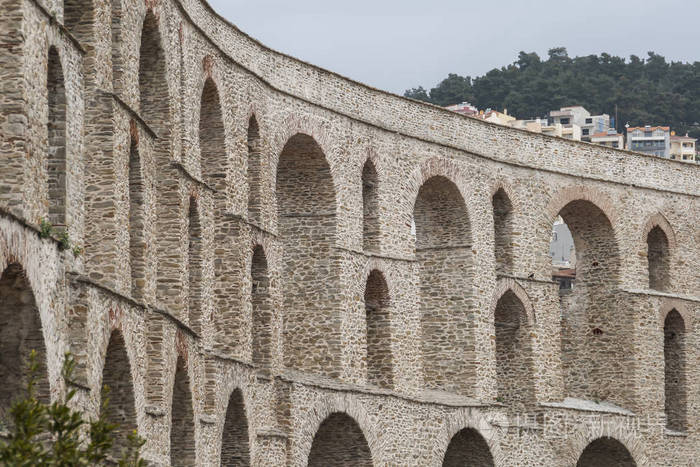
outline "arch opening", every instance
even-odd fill
[[[633,401],[634,395],[629,384],[624,384],[631,379],[634,366],[628,350],[632,344],[630,336],[634,336],[632,314],[619,304],[617,293],[619,279],[620,255],[612,224],[605,213],[592,202],[580,199],[569,202],[560,210],[559,215],[571,234],[575,259],[571,258],[576,286],[570,290],[560,290],[560,296],[561,318],[561,355],[566,395],[583,399],[607,401],[622,406],[629,406]]]
[[[230,396],[224,424],[221,453],[221,466],[232,467],[246,467],[250,465],[248,425],[243,395],[240,389],[236,389]]]
[[[340,325],[332,318],[337,311],[338,276],[338,265],[332,260],[336,229],[336,200],[331,171],[324,154],[314,139],[307,135],[297,134],[287,142],[280,156],[277,169],[276,186],[278,217],[278,230],[283,248],[284,346],[285,366],[329,376],[338,375]]]
[[[636,464],[630,453],[624,445],[613,438],[603,437],[595,440],[586,447],[580,457],[577,463],[577,467],[598,467],[602,466],[611,467],[636,467]]]
[[[366,345],[367,383],[388,389],[393,388],[393,358],[391,348],[391,320],[389,292],[384,276],[379,270],[370,271],[366,284],[364,298],[366,317]]]
[[[465,466],[494,467],[494,461],[488,445],[486,441],[475,429],[465,428],[454,435],[449,444],[444,457],[442,467],[460,467]]]
[[[23,269],[19,264],[13,263],[6,268],[0,277],[0,379],[3,383],[0,387],[0,420],[9,421],[9,410],[14,400],[25,395],[29,376],[28,367],[32,350],[36,351],[37,374],[36,395],[38,400],[46,403],[50,402],[50,388],[48,379],[47,358],[41,320],[33,291]]]
[[[362,175],[363,227],[363,248],[365,252],[379,252],[379,247],[380,234],[379,213],[378,176],[374,165],[372,161],[368,159],[365,163],[363,168]]]
[[[48,197],[49,203],[48,220],[56,227],[66,227],[66,191],[67,187],[66,144],[66,128],[67,108],[66,93],[63,70],[58,52],[55,47],[50,47],[48,57],[48,73],[47,80],[48,102],[48,122],[47,126],[48,136],[47,169]]]
[[[657,225],[651,229],[647,235],[647,254],[648,266],[649,288],[661,291],[668,291],[670,286],[670,248],[668,238],[666,234],[661,227]]]
[[[509,290],[498,300],[494,316],[496,341],[497,385],[497,391],[500,402],[507,403],[509,407],[531,404],[535,400],[532,355],[532,343],[524,305],[511,289]]]
[[[182,467],[196,465],[194,429],[195,423],[193,411],[193,401],[188,377],[186,364],[182,358],[178,357],[174,381],[171,408],[170,449],[171,465],[175,467]]]
[[[146,243],[144,233],[145,229],[144,184],[142,173],[140,156],[137,143],[132,136],[130,144],[128,171],[129,193],[129,242],[131,277],[131,293],[134,298],[139,299],[143,298],[146,276]]]
[[[201,98],[199,129],[200,161],[203,180],[210,186],[223,193],[226,189],[227,171],[227,160],[225,138],[225,130],[223,122],[221,104],[218,90],[213,80],[209,77],[205,82]]]
[[[141,117],[156,133],[158,138],[154,149],[157,159],[162,163],[169,160],[170,132],[170,103],[166,67],[166,60],[164,51],[162,47],[158,21],[150,9],[145,16],[142,29],[139,56],[139,101]]]
[[[262,142],[260,136],[259,127],[255,116],[251,116],[249,120],[247,137],[248,159],[248,183],[249,187],[248,200],[248,217],[251,222],[260,222],[262,213],[261,195],[263,175],[262,172]]]
[[[492,206],[494,219],[495,249],[496,268],[498,272],[508,272],[513,270],[513,228],[514,218],[512,204],[504,189],[500,188],[492,197]]]
[[[203,266],[203,258],[202,231],[197,200],[192,196],[189,201],[188,220],[188,266],[189,276],[188,297],[189,325],[196,333],[201,333],[202,311],[203,302],[202,298],[203,280],[202,274]]]
[[[123,450],[129,447],[128,440],[128,435],[137,429],[135,405],[131,367],[123,337],[119,331],[113,331],[110,338],[106,354],[105,364],[103,370],[103,389],[101,395],[102,406],[104,406],[105,400],[109,400],[105,417],[108,423],[117,425],[113,437],[113,443],[110,453],[114,458],[119,458]]]
[[[259,245],[254,248],[251,266],[251,293],[253,324],[253,350],[252,355],[253,363],[264,371],[271,367],[272,341],[272,300],[270,292],[270,282],[267,261],[263,247]]]
[[[669,430],[682,432],[686,430],[686,408],[687,402],[686,379],[686,336],[684,320],[678,311],[674,309],[667,314],[664,323],[664,379],[666,426]]]
[[[464,200],[456,185],[445,177],[435,176],[426,181],[421,187],[415,202],[413,216],[415,227],[415,256],[419,264],[421,322],[422,334],[422,352],[425,381],[429,389],[443,390],[468,395],[473,392],[475,383],[475,360],[473,315],[470,311],[474,275],[471,242],[470,222]]]
[[[370,449],[361,428],[351,417],[344,413],[336,412],[327,417],[321,424],[314,438],[308,460],[308,467],[371,467],[373,463]]]

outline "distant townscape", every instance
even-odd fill
[[[493,123],[543,134],[579,141],[583,141],[613,148],[625,149],[650,155],[692,163],[700,163],[700,154],[696,145],[696,138],[686,135],[677,135],[670,126],[658,125],[632,126],[625,124],[625,133],[617,132],[615,119],[607,114],[593,115],[583,106],[575,105],[549,111],[546,116],[521,119],[509,114],[507,109],[500,111],[490,109],[480,110],[468,102],[445,107],[457,113],[482,119]]]

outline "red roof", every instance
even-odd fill
[[[669,131],[671,127],[667,126],[651,126],[649,127],[630,127],[626,129],[628,133],[635,130],[647,130],[653,131],[657,129],[660,129],[665,131]]]

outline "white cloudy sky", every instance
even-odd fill
[[[550,47],[566,46],[571,56],[606,52],[624,57],[634,54],[644,57],[650,49],[671,60],[700,61],[700,0],[609,0],[605,1],[537,0],[374,0],[208,0],[216,11],[247,33],[270,47],[376,87],[398,93],[418,85],[430,88],[450,72],[475,76],[502,65],[515,61],[520,50],[533,51],[544,57]]]

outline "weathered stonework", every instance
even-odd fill
[[[143,456],[154,465],[489,465],[502,466],[693,465],[700,456],[700,227],[700,167],[501,127],[378,91],[268,49],[221,19],[201,0],[0,0],[0,373],[7,382],[0,395],[3,411],[23,377],[20,365],[33,347],[41,353],[47,396],[60,399],[69,386],[78,390],[74,405],[97,415],[104,383],[112,386],[110,418],[146,437]],[[574,291],[562,294],[551,280],[550,239],[553,221],[561,215],[571,228],[577,253],[577,279]],[[60,249],[57,240],[39,236],[40,220],[53,219],[85,253]],[[60,370],[65,351],[71,351],[78,363],[73,381],[62,381]]]

